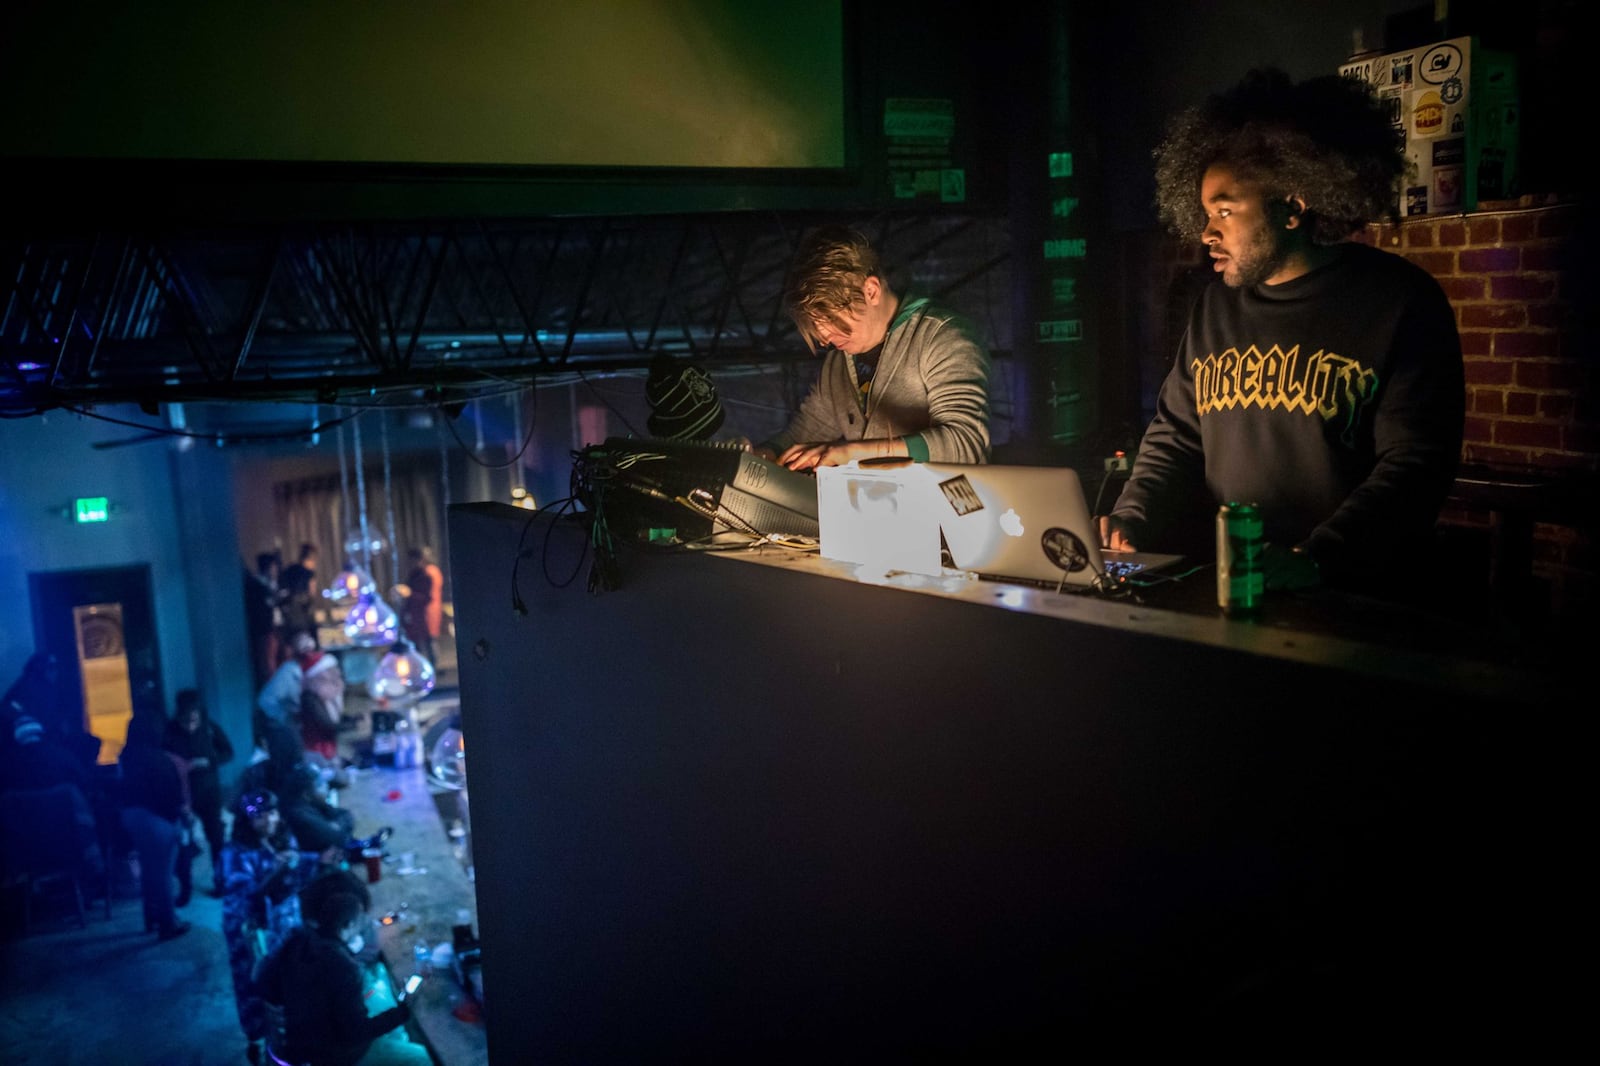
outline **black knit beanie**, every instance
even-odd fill
[[[659,439],[707,440],[723,425],[724,415],[715,387],[708,373],[699,367],[662,355],[653,360],[646,384],[646,398],[652,410],[647,422],[650,434]]]

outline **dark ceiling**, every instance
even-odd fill
[[[902,209],[857,217],[764,211],[419,222],[341,222],[57,228],[0,242],[0,414],[10,416],[120,402],[151,404],[226,400],[321,401],[402,390],[448,402],[555,371],[643,366],[659,352],[718,362],[771,362],[806,355],[779,298],[792,251],[805,228],[820,221],[854,221],[879,243],[889,264],[915,264],[915,275],[893,279],[950,300],[1005,332],[1010,247],[1004,215]]]

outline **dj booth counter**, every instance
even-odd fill
[[[1577,674],[1454,633],[1448,623],[1365,603],[1295,600],[1242,623],[1217,612],[1209,573],[1141,602],[950,578],[863,579],[855,567],[795,552],[624,551],[615,589],[590,593],[585,525],[491,503],[451,507],[463,727],[473,761],[477,887],[492,1059],[568,1062],[857,1060],[1080,1047],[1087,1038],[1136,1046],[1198,1036],[1324,1033],[1334,1041],[1397,1033],[1444,1044],[1530,1038],[1526,1016],[1560,1010],[1574,997],[1543,965],[1572,925],[1567,854],[1579,775],[1562,773],[1573,746],[1558,735]]]

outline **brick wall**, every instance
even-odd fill
[[[1597,402],[1593,337],[1585,327],[1590,303],[1578,204],[1508,205],[1464,215],[1426,217],[1369,227],[1364,239],[1420,264],[1438,279],[1455,308],[1463,347],[1467,388],[1463,463],[1543,485],[1533,512],[1532,569],[1543,611],[1562,618],[1595,608],[1599,565],[1594,536],[1596,475],[1600,468],[1600,406]],[[1460,528],[1487,527],[1492,517],[1486,509],[1456,502],[1445,510],[1443,522]]]
[[[1476,463],[1592,472],[1600,467],[1600,418],[1593,402],[1593,355],[1584,351],[1580,318],[1586,296],[1579,291],[1578,206],[1568,205],[1489,211],[1463,216],[1436,216],[1369,228],[1368,239],[1424,267],[1439,280],[1457,311],[1468,385],[1464,460]]]

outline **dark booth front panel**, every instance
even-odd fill
[[[852,1060],[1039,1046],[1065,1053],[1087,1034],[1139,1040],[1243,1026],[1362,1028],[1499,1011],[1505,968],[1524,966],[1523,949],[1483,916],[1501,914],[1540,848],[1511,831],[1522,802],[1484,786],[1486,759],[1513,766],[1522,746],[1495,705],[1370,673],[1152,633],[838,579],[811,568],[687,554],[625,553],[620,588],[590,593],[584,531],[506,506],[454,506],[450,528],[491,1057],[496,1061],[577,1062]]]

